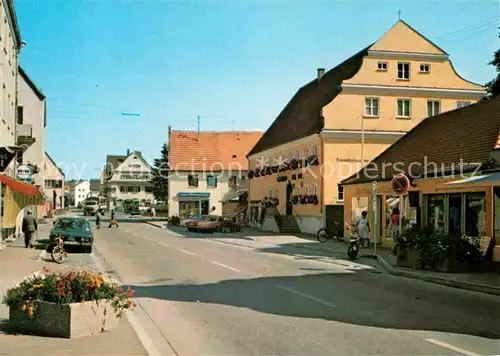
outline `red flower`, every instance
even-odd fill
[[[45,274],[49,272],[49,269],[44,266],[42,270],[44,272],[42,273],[46,273]]]
[[[123,292],[123,289],[121,287],[119,287],[117,288],[118,292],[121,292],[119,293]]]
[[[127,293],[127,294],[129,298],[134,296],[134,290],[133,290],[129,287],[128,286]]]

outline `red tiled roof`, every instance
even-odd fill
[[[1,174],[0,175],[0,183],[2,183],[6,185],[15,191],[21,193],[25,195],[29,195],[33,196],[37,195],[41,195],[40,190],[36,186],[19,181],[11,177]]]
[[[169,140],[169,162],[170,170],[177,171],[188,171],[193,170],[197,171],[208,170],[248,170],[248,162],[246,155],[249,151],[262,136],[262,132],[239,131],[221,132],[207,132],[179,131],[171,130]]]
[[[395,172],[393,168],[394,164],[398,163],[397,169],[404,172],[412,177],[418,177],[428,175],[434,176],[433,164],[438,166],[438,173],[458,173],[461,165],[463,171],[472,170],[489,161],[498,139],[500,127],[500,96],[486,101],[482,101],[464,108],[453,110],[428,118],[424,120],[382,153],[371,161],[366,167],[341,183],[345,185],[363,183],[375,180],[391,180]]]
[[[255,154],[280,145],[290,142],[321,132],[323,125],[322,108],[333,100],[341,91],[341,87],[342,81],[352,77],[356,74],[361,66],[363,58],[366,54],[370,45],[338,65],[324,74],[319,81],[317,78],[300,88],[294,96],[277,117],[259,141],[248,154],[250,155]]]

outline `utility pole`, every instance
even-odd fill
[[[200,132],[200,116],[198,116],[197,119],[197,130],[199,134]]]

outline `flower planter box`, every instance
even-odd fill
[[[434,267],[432,270],[440,272],[454,273],[464,272],[468,272],[469,270],[468,264],[466,262],[458,261],[452,259],[446,258],[443,262]],[[427,266],[426,265],[426,269],[430,269],[432,269]]]
[[[404,248],[404,249],[399,248],[398,250],[397,257],[397,265],[402,267],[415,268],[420,268],[421,265],[420,260],[420,253],[419,251],[415,251],[408,248]]]
[[[118,317],[110,301],[106,300],[67,304],[58,304],[41,301],[34,303],[34,314],[31,318],[27,312],[22,310],[21,306],[9,307],[9,322],[14,330],[21,332],[25,332],[43,336],[66,338],[73,338],[95,334],[115,327],[118,323]]]

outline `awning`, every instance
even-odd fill
[[[0,183],[4,184],[14,191],[25,195],[29,195],[33,196],[37,195],[41,195],[40,190],[36,186],[19,181],[11,177],[1,174],[0,175]]]
[[[241,189],[243,190],[233,191],[231,191],[225,194],[221,201],[219,202],[225,203],[229,201],[237,198],[244,194],[245,194],[249,191]]]
[[[499,186],[500,184],[500,172],[492,172],[494,173],[490,173],[481,175],[473,176],[466,178],[446,183],[447,184],[466,184],[477,183],[496,182]]]

